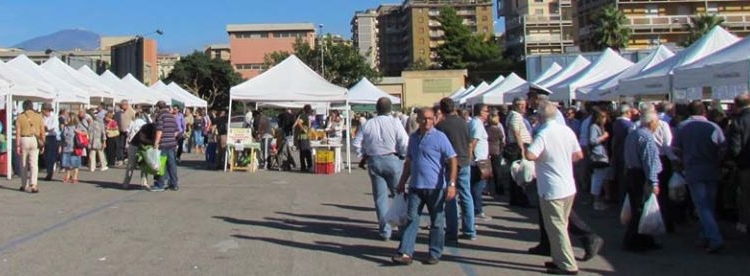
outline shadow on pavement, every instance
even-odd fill
[[[365,212],[375,212],[375,208],[371,207],[354,206],[350,205],[346,205],[329,203],[324,203],[321,205],[326,206],[335,207],[343,209]]]
[[[350,224],[331,222],[322,222],[304,221],[292,219],[278,218],[264,218],[265,221],[246,220],[228,217],[218,216],[212,218],[220,219],[230,223],[275,229],[287,231],[295,231],[313,234],[342,237],[377,240],[379,236],[377,229],[370,226],[361,226]],[[328,217],[331,218],[335,220],[335,217]]]
[[[366,245],[354,245],[331,242],[326,242],[316,241],[315,244],[311,244],[265,237],[255,237],[243,235],[232,235],[233,237],[241,239],[254,240],[262,241],[290,247],[294,248],[305,249],[317,252],[321,251],[354,257],[367,261],[380,264],[382,266],[394,266],[390,260],[394,250],[389,248]]]

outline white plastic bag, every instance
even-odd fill
[[[638,233],[646,235],[660,235],[666,233],[666,229],[663,221],[658,202],[656,196],[652,193],[647,200],[644,205],[643,212],[641,218],[639,222]]]
[[[399,193],[395,195],[391,202],[388,210],[385,216],[386,222],[392,226],[401,226],[406,224],[408,220],[407,209],[407,201],[403,193]]]
[[[686,181],[683,176],[679,173],[675,172],[671,177],[668,184],[669,188],[669,198],[676,202],[683,202],[687,196],[687,192]]]
[[[159,149],[149,148],[146,152],[146,160],[147,165],[155,171],[159,171],[161,154]]]
[[[514,181],[520,186],[524,186],[529,183],[533,181],[535,177],[535,163],[524,159],[518,160],[513,162],[511,166],[511,176]]]
[[[632,219],[632,211],[629,198],[629,195],[626,195],[620,214],[620,221],[622,225],[628,225]]]

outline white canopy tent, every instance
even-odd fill
[[[473,85],[472,85],[467,88],[462,90],[458,93],[454,93],[448,97],[455,101],[459,99],[460,99],[461,96],[467,93],[469,93],[475,89],[477,88]]]
[[[337,102],[344,102],[346,106],[346,118],[351,118],[346,88],[340,87],[329,82],[302,62],[298,57],[292,55],[263,73],[230,89],[229,110],[229,118],[231,118],[232,100],[255,102],[299,102],[303,103],[324,102],[328,103]],[[347,167],[351,173],[351,141],[351,133],[347,131],[346,151]],[[350,120],[346,120],[346,129],[351,129]],[[224,169],[226,170],[226,163]]]
[[[55,98],[57,94],[55,88],[48,84],[36,80],[22,72],[15,69],[2,61],[0,61],[0,95],[3,99],[6,111],[5,121],[7,125],[4,128],[7,141],[10,143],[13,125],[12,123],[13,105],[13,99],[24,99],[47,100],[51,100]],[[13,154],[8,154],[7,158],[6,167],[7,172],[6,177],[9,181],[12,177],[12,158]],[[7,149],[12,152],[12,146]]]
[[[579,54],[570,64],[560,71],[552,76],[540,82],[532,82],[531,85],[535,85],[543,88],[548,89],[560,83],[574,75],[583,70],[592,63],[584,57]]]
[[[111,88],[101,84],[101,82],[93,80],[84,76],[81,72],[77,71],[56,57],[52,57],[41,65],[41,67],[62,79],[77,87],[85,89],[89,94],[89,96],[97,102],[104,102],[104,98],[114,99],[113,92]]]
[[[476,89],[470,93],[468,93],[462,97],[459,101],[460,105],[461,104],[467,103],[469,99],[479,95],[483,94],[490,89],[495,86],[496,86],[503,81],[504,81],[505,77],[501,75],[500,74],[493,82],[489,84],[488,83],[486,87],[481,87],[481,85]],[[487,84],[484,81],[483,84]]]
[[[647,70],[631,78],[620,80],[617,92],[618,96],[656,96],[669,94],[672,90],[672,73],[675,68],[694,62],[710,54],[732,45],[740,39],[719,26],[717,26],[689,47],[678,53],[670,58]],[[676,93],[671,100],[681,100]]]
[[[172,90],[183,95],[185,95],[185,97],[189,99],[190,104],[187,106],[194,107],[200,107],[207,108],[208,105],[206,101],[184,89],[174,82],[173,82],[166,86]]]
[[[545,81],[559,72],[563,69],[557,62],[554,62],[553,64],[540,74],[537,78],[530,82],[535,83],[539,83]]]
[[[118,100],[127,100],[131,104],[136,104],[153,105],[157,101],[147,94],[151,91],[147,91],[137,86],[133,87],[132,83],[127,83],[122,79],[119,78],[111,72],[107,70],[100,75],[100,79],[109,86],[116,89],[116,94],[120,95]]]
[[[631,61],[620,56],[620,54],[607,47],[596,60],[583,70],[552,87],[547,87],[553,92],[550,96],[550,100],[570,102],[570,100],[577,99],[577,96],[575,92],[577,88],[603,80],[624,70],[633,65]]]
[[[455,91],[448,96],[447,97],[452,99],[454,97],[463,93],[468,89],[464,87],[461,87]]]
[[[171,101],[171,97],[165,93],[160,93],[151,89],[140,81],[130,74],[128,74],[121,79],[125,85],[128,85],[132,91],[136,91],[146,100],[150,100],[150,102],[153,106],[158,101],[165,101],[168,105]]]
[[[461,95],[456,99],[453,100],[458,104],[464,104],[470,95],[474,95],[476,91],[476,93],[480,93],[485,91],[489,88],[489,84],[483,81],[482,83],[481,83],[475,88],[471,90],[467,90],[464,94]]]
[[[401,99],[397,97],[389,95],[389,94],[372,84],[368,79],[363,77],[360,81],[349,89],[347,96],[350,104],[376,104],[379,98],[383,97],[387,97],[391,100],[393,104],[401,104]]]
[[[501,105],[506,103],[504,96],[507,93],[517,93],[521,92],[526,93],[528,90],[528,82],[514,73],[511,73],[501,82],[495,86],[490,88],[484,93],[467,100],[470,105],[481,103],[489,105]]]
[[[739,94],[747,92],[750,85],[750,36],[730,46],[703,58],[693,63],[674,69],[674,83],[675,90],[702,90],[703,87],[712,87],[712,98],[722,100],[731,100]]]
[[[166,103],[171,105],[171,101],[176,101],[181,103],[187,107],[191,99],[189,99],[183,94],[173,90],[170,88],[160,80],[153,84],[150,88],[157,93],[161,93],[161,95],[165,95],[171,99]]]
[[[6,63],[19,71],[21,71],[36,80],[44,82],[54,87],[57,94],[55,98],[55,103],[73,103],[88,104],[90,103],[89,94],[88,92],[71,84],[64,80],[47,71],[32,61],[24,55],[20,55]]]
[[[601,81],[577,88],[576,94],[577,99],[592,101],[616,101],[618,97],[615,93],[620,79],[624,79],[632,77],[660,63],[674,55],[666,46],[660,45],[646,57],[637,63],[629,67],[625,70],[619,73],[609,77]]]

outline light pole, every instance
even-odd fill
[[[321,56],[320,54],[321,62],[321,75],[324,79],[325,77],[325,72],[324,53],[323,29],[324,25],[323,24],[319,24],[320,36],[320,50]]]

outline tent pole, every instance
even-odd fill
[[[6,116],[5,120],[6,124],[5,128],[6,136],[6,179],[10,181],[13,173],[12,168],[12,158],[15,151],[16,147],[12,145],[11,141],[17,143],[20,141],[11,140],[11,127],[14,127],[12,121],[12,91],[12,84],[9,87],[9,92],[6,99]]]
[[[346,168],[350,175],[352,172],[352,123],[351,108],[349,105],[349,96],[346,99]]]
[[[227,121],[228,119],[227,126],[228,130],[229,130],[231,121],[232,111],[232,97],[230,92],[229,102],[228,113],[227,111],[228,116]],[[224,157],[225,159],[223,163],[224,172],[228,171],[227,170],[227,162],[226,158],[228,158],[229,151],[229,147],[227,143],[227,148],[226,146]]]

